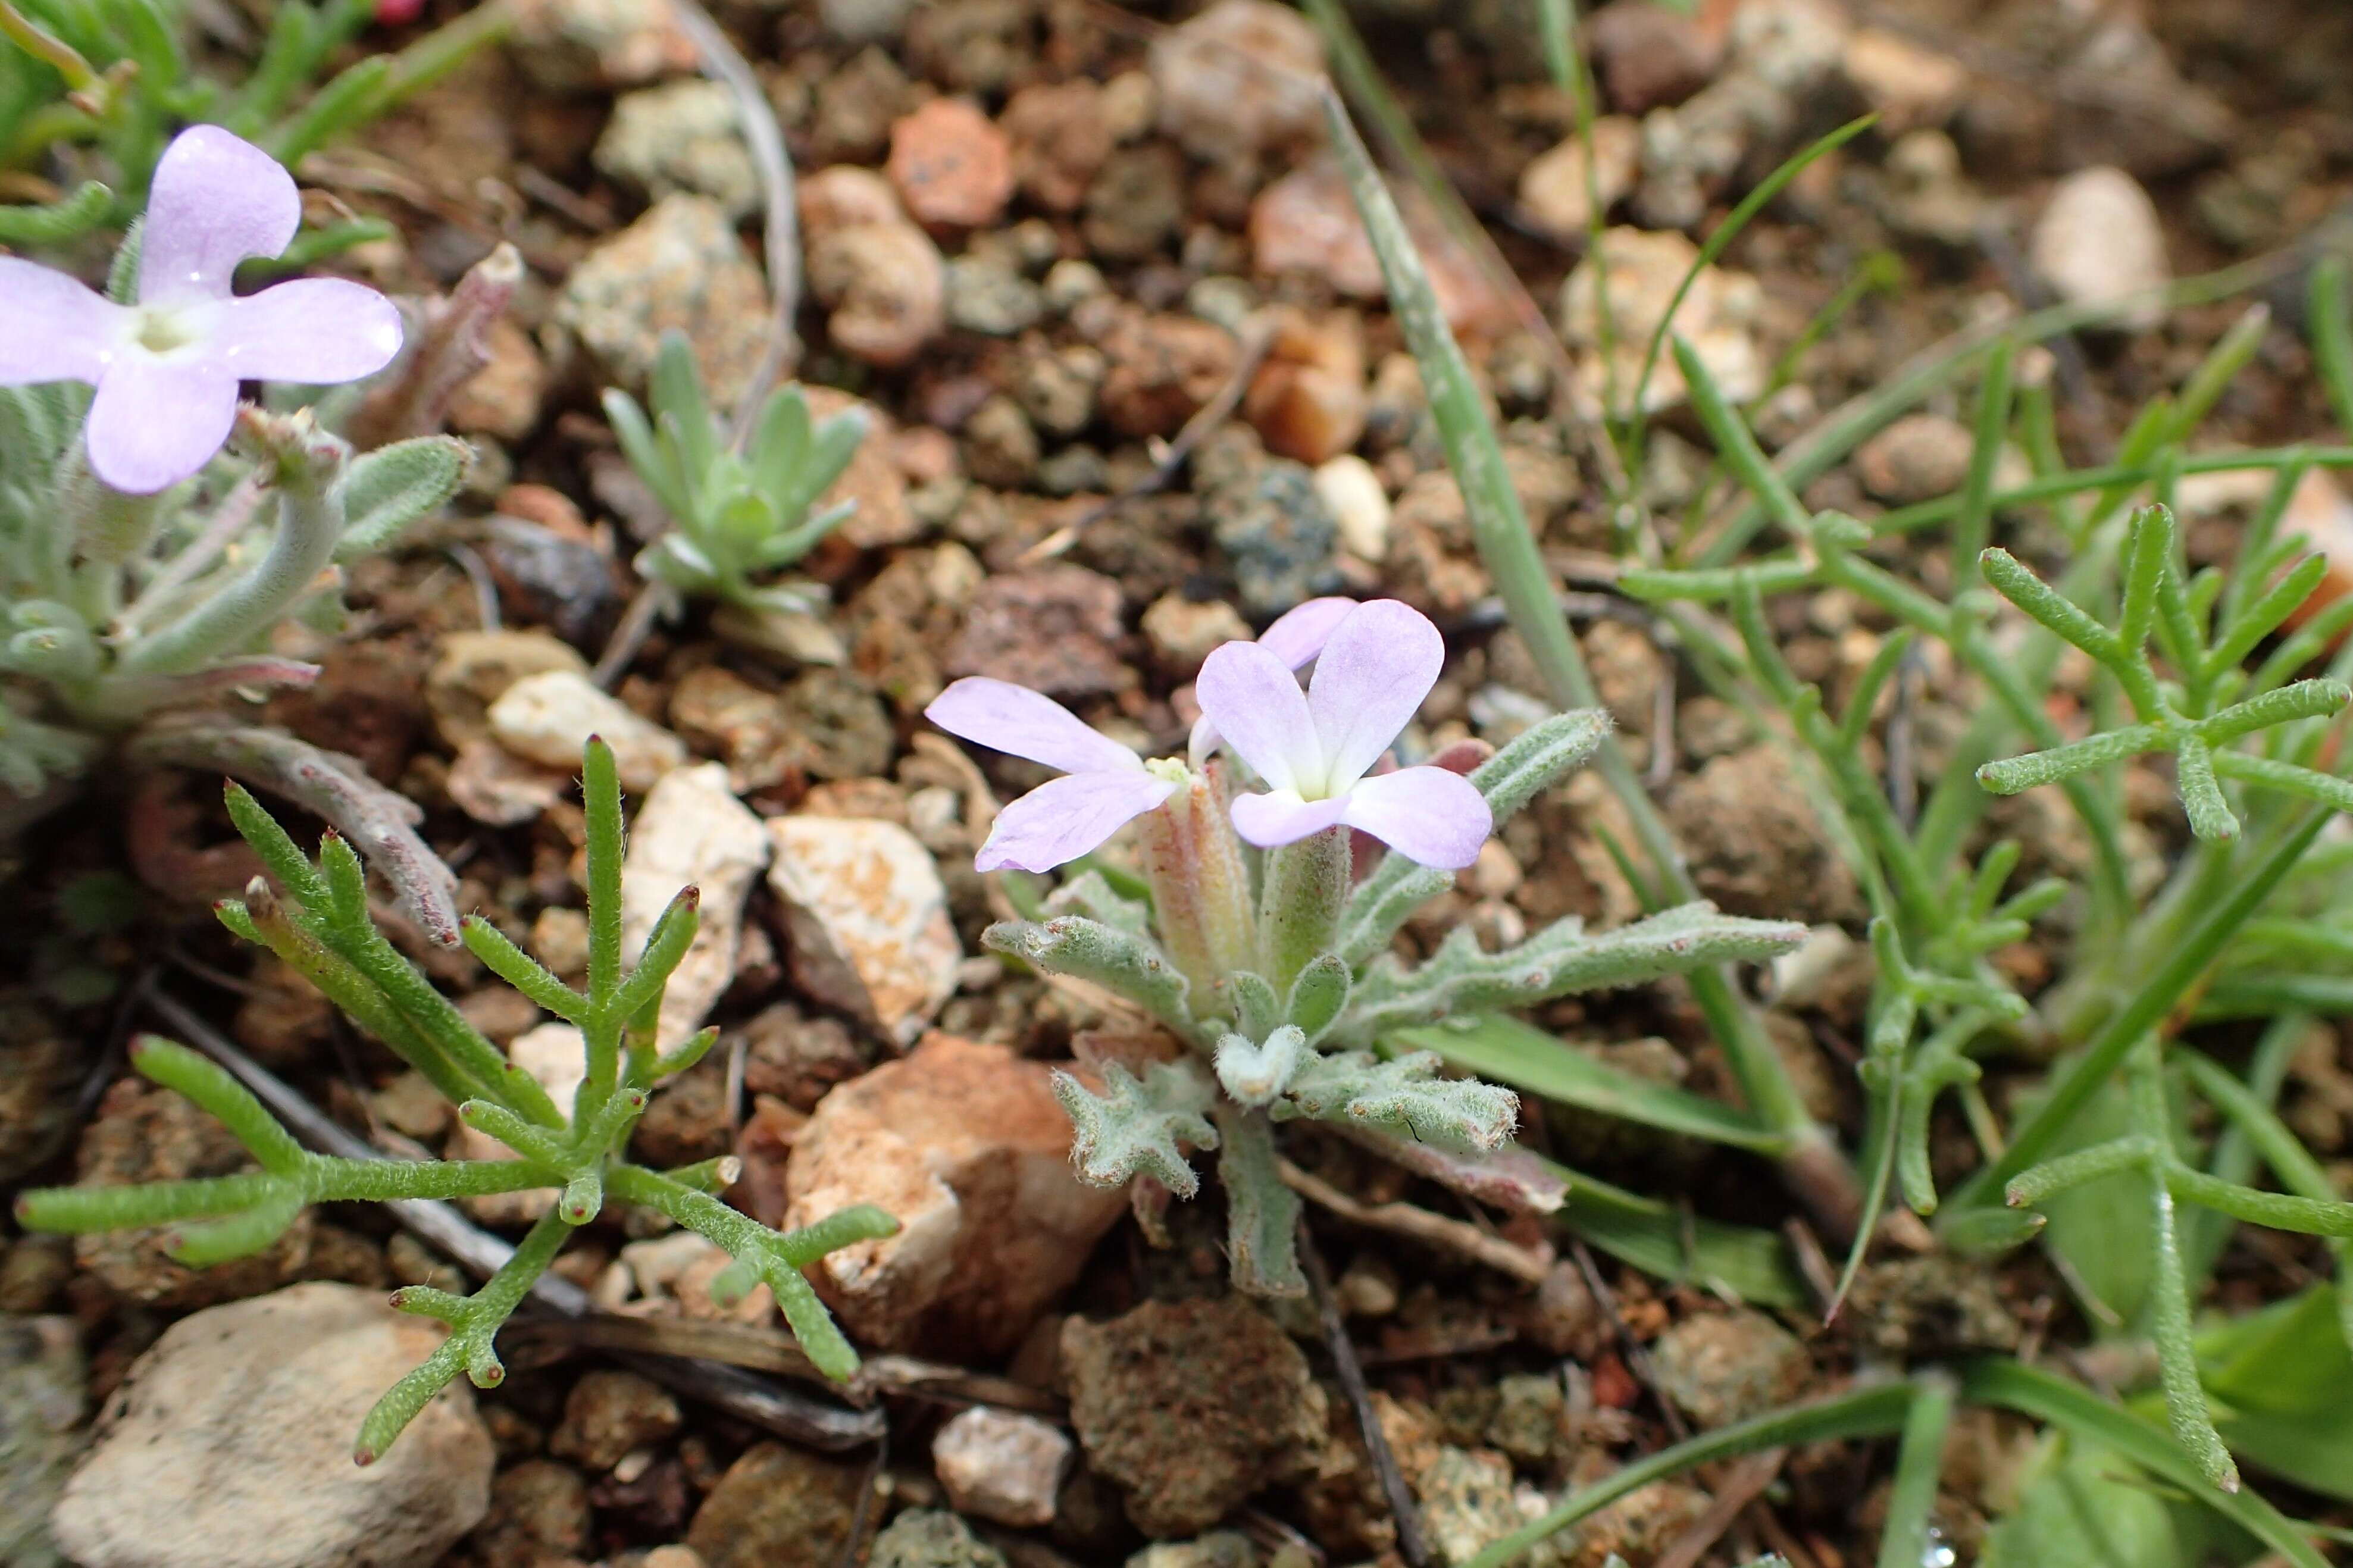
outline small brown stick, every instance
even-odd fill
[[[1636,1338],[1625,1318],[1616,1294],[1600,1273],[1588,1247],[1581,1239],[1571,1238],[1571,1255],[1592,1297],[1604,1307],[1611,1321],[1621,1360],[1639,1383],[1649,1391],[1673,1438],[1680,1443],[1690,1436],[1690,1431],[1680,1412],[1659,1388],[1648,1352]]]
[[[625,1353],[615,1358],[653,1379],[760,1428],[825,1451],[840,1451],[873,1442],[885,1428],[881,1410],[855,1411],[813,1400],[735,1368],[710,1361]],[[255,1063],[208,1022],[160,988],[148,993],[147,1004],[181,1040],[216,1060],[236,1077],[300,1137],[328,1152],[347,1159],[380,1159],[388,1157],[341,1126],[288,1085]],[[513,1255],[511,1244],[470,1224],[453,1205],[433,1200],[395,1200],[385,1205],[403,1226],[485,1279]],[[566,1316],[584,1317],[593,1310],[588,1293],[558,1275],[543,1274],[532,1289],[533,1300]]]
[[[1555,1260],[1549,1246],[1535,1249],[1521,1247],[1467,1224],[1400,1201],[1367,1205],[1286,1160],[1278,1160],[1278,1172],[1284,1184],[1306,1199],[1348,1221],[1435,1246],[1508,1275],[1530,1286],[1541,1285]]]
[[[674,593],[664,584],[650,579],[643,583],[625,610],[592,671],[592,680],[602,689],[610,690],[633,662],[658,619],[677,602]]]
[[[1731,1527],[1744,1510],[1775,1480],[1784,1465],[1788,1450],[1778,1447],[1750,1455],[1727,1467],[1721,1481],[1714,1488],[1714,1500],[1707,1510],[1683,1531],[1654,1562],[1653,1568],[1695,1568],[1701,1559]]]
[[[371,391],[352,416],[344,434],[363,452],[398,440],[438,433],[443,428],[451,401],[461,387],[491,361],[489,333],[506,312],[526,273],[521,254],[512,243],[501,243],[467,270],[447,298],[424,306],[421,321],[393,379]]]
[[[823,1380],[797,1342],[780,1330],[731,1321],[601,1313],[579,1318],[536,1320],[512,1331],[519,1357],[529,1347],[551,1360],[579,1351],[624,1352],[702,1360],[812,1381]],[[869,1356],[848,1384],[829,1384],[860,1405],[885,1394],[956,1405],[984,1405],[1023,1411],[1056,1420],[1067,1419],[1064,1403],[1047,1390],[997,1375],[900,1354]]]
[[[1164,447],[1153,469],[1117,494],[1100,500],[1029,547],[1017,561],[1023,569],[1068,552],[1083,531],[1134,500],[1166,489],[1181,470],[1193,450],[1236,410],[1269,350],[1273,335],[1271,319],[1261,312],[1244,323],[1240,352],[1233,373],[1219,391],[1185,423],[1175,438]]]
[[[1297,1225],[1298,1248],[1327,1345],[1342,1385],[1357,1417],[1360,1433],[1393,1517],[1399,1554],[1410,1568],[1428,1568],[1430,1556],[1417,1502],[1401,1472],[1371,1401],[1371,1393],[1304,1214]]]

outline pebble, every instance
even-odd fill
[[[1713,33],[1700,17],[1660,5],[1634,5],[1600,7],[1587,26],[1587,49],[1610,105],[1621,114],[1638,116],[1658,107],[1680,102],[1708,84],[1723,62],[1725,51],[1720,33]]]
[[[885,369],[904,365],[944,330],[946,323],[945,268],[938,248],[920,227],[902,222],[847,225],[813,237],[807,247],[809,287],[818,300],[830,310],[827,331],[836,348],[864,363]]]
[[[1841,63],[1843,74],[1872,110],[1880,114],[1882,133],[1896,138],[1913,130],[1944,124],[1962,104],[1971,81],[1968,71],[1959,62],[1883,28],[1858,27],[1846,40]]]
[[[761,206],[762,194],[759,177],[739,130],[733,100],[727,89],[715,82],[692,79],[624,94],[614,104],[612,116],[594,150],[593,162],[599,172],[657,197],[689,192],[711,198],[730,219],[740,219]]]
[[[700,889],[699,921],[690,947],[667,983],[655,1030],[659,1048],[673,1049],[693,1033],[733,980],[745,900],[755,879],[767,864],[771,849],[761,822],[731,791],[727,767],[714,763],[675,769],[661,777],[648,794],[630,826],[621,879],[624,960],[636,963],[659,918],[682,887]]]
[[[1625,115],[1602,116],[1593,122],[1590,182],[1584,142],[1572,135],[1531,161],[1521,173],[1517,188],[1520,211],[1541,231],[1562,244],[1582,246],[1588,237],[1594,198],[1598,195],[1603,215],[1633,190],[1640,169],[1643,137],[1638,121]]]
[[[1050,352],[1026,355],[1012,389],[1025,412],[1039,427],[1062,439],[1079,436],[1092,422],[1107,365],[1103,353],[1088,344],[1075,344]]]
[[[1328,156],[1320,156],[1264,187],[1251,202],[1247,226],[1253,268],[1261,275],[1307,274],[1342,296],[1365,300],[1383,300],[1387,292],[1377,260],[1338,164]],[[1503,335],[1519,321],[1515,304],[1489,280],[1480,263],[1449,233],[1415,192],[1397,193],[1409,234],[1422,258],[1443,314],[1457,334],[1484,338]]]
[[[935,1509],[910,1509],[900,1513],[876,1535],[867,1560],[868,1568],[1007,1568],[1007,1558],[997,1548],[979,1539],[965,1521],[954,1513]]]
[[[1681,1320],[1660,1335],[1651,1348],[1658,1388],[1701,1428],[1711,1429],[1757,1415],[1794,1396],[1810,1366],[1804,1347],[1784,1327],[1761,1311],[1743,1307],[1730,1311],[1702,1313]]]
[[[1071,258],[1056,261],[1049,269],[1043,283],[1045,297],[1050,309],[1060,314],[1068,314],[1082,303],[1105,294],[1107,285],[1103,274],[1092,263],[1081,258]]]
[[[1902,416],[1865,442],[1855,453],[1853,466],[1866,490],[1877,499],[1898,507],[1957,490],[1966,480],[1976,440],[1970,429],[1957,420],[1943,415],[1920,413]]]
[[[1158,97],[1160,125],[1191,153],[1209,163],[1240,163],[1320,131],[1322,112],[1315,89],[1324,68],[1321,39],[1314,26],[1296,10],[1267,0],[1220,0],[1154,39],[1147,64]]]
[[[1860,890],[1842,858],[1833,849],[1806,790],[1776,752],[1758,746],[1713,758],[1695,773],[1681,775],[1670,788],[1664,803],[1670,819],[1683,837],[1694,879],[1704,894],[1732,913],[1813,923],[1848,921],[1862,914]]]
[[[81,1425],[88,1398],[88,1373],[75,1322],[70,1318],[0,1316],[0,1561],[16,1568],[49,1568],[59,1561],[49,1538],[48,1514],[65,1486],[81,1441]]]
[[[1262,1559],[1250,1537],[1240,1530],[1218,1530],[1190,1541],[1154,1542],[1128,1557],[1123,1568],[1260,1568]]]
[[[489,1514],[468,1542],[471,1552],[483,1563],[545,1563],[578,1561],[587,1547],[594,1520],[586,1479],[571,1467],[543,1458],[527,1458],[499,1472],[493,1483]]]
[[[809,152],[819,166],[842,163],[879,163],[888,149],[892,125],[920,96],[891,54],[881,47],[864,47],[815,87]]]
[[[1140,262],[1159,254],[1181,229],[1188,209],[1183,162],[1175,149],[1160,142],[1117,149],[1106,158],[1088,187],[1083,205],[1082,234],[1091,253],[1106,260]]]
[[[1335,521],[1341,544],[1351,555],[1377,563],[1388,555],[1391,503],[1377,473],[1364,458],[1345,453],[1319,465],[1314,471],[1314,483],[1316,493]]]
[[[1027,487],[1034,478],[1042,454],[1039,435],[1020,404],[1005,393],[993,393],[981,403],[965,423],[963,433],[962,454],[965,469],[976,482],[999,489],[1016,489]]]
[[[1960,153],[1951,138],[1941,130],[1921,129],[1902,135],[1890,149],[1882,167],[1885,181],[1880,204],[1889,226],[1903,233],[1958,248],[1974,244],[1986,206],[1985,199],[1965,176]]]
[[[2031,233],[2029,247],[2032,266],[2064,303],[2108,306],[2168,283],[2172,276],[2158,212],[2149,195],[2131,175],[2115,166],[2098,166],[2072,173],[2056,184]],[[2120,313],[2109,325],[2121,330],[2147,330],[2163,319],[2163,303],[2153,299]]]
[[[1560,1568],[1609,1568],[1620,1563],[1654,1563],[1684,1531],[1708,1511],[1712,1500],[1707,1492],[1683,1481],[1662,1480],[1636,1489],[1582,1521]]]
[[[1540,1494],[1515,1485],[1510,1462],[1503,1454],[1485,1449],[1467,1449],[1441,1445],[1414,1479],[1414,1489],[1420,1504],[1426,1537],[1435,1563],[1451,1565],[1464,1564],[1487,1546],[1543,1514],[1546,1507]]]
[[[353,1465],[351,1444],[364,1416],[385,1390],[430,1354],[446,1331],[433,1321],[394,1311],[377,1291],[317,1281],[196,1313],[172,1325],[129,1372],[100,1437],[73,1476],[51,1520],[58,1547],[85,1568],[311,1568],[328,1563],[367,1563],[373,1568],[426,1568],[486,1516],[496,1457],[463,1378],[441,1394],[371,1466]]]
[[[1237,1296],[1150,1302],[1104,1322],[1073,1317],[1064,1324],[1060,1340],[1061,1372],[1069,1391],[1071,1420],[1092,1469],[1124,1489],[1130,1519],[1148,1536],[1173,1538],[1198,1535],[1261,1489],[1302,1480],[1314,1474],[1326,1438],[1327,1400],[1298,1347],[1265,1312]]]
[[[549,1440],[550,1453],[575,1460],[593,1472],[609,1471],[630,1452],[669,1440],[681,1430],[684,1415],[675,1398],[659,1385],[633,1372],[598,1368],[583,1373],[567,1396],[563,1420]]]
[[[1315,487],[1313,471],[1301,464],[1280,458],[1268,460],[1254,475],[1238,484],[1220,487],[1206,499],[1213,540],[1228,557],[1242,608],[1254,618],[1270,619],[1309,599],[1335,592],[1345,584],[1335,559],[1339,529]]]
[[[855,1458],[836,1458],[766,1440],[745,1450],[720,1479],[696,1511],[685,1541],[710,1568],[836,1568],[858,1524],[859,1502],[866,1489],[867,1464]]]
[[[944,670],[952,677],[980,675],[1006,680],[1061,700],[1117,690],[1133,679],[1124,656],[1126,640],[1119,586],[1109,578],[1077,565],[1059,564],[1020,573],[987,576],[973,595],[961,629],[947,649]]]
[[[1039,18],[1036,0],[940,0],[913,8],[906,34],[906,55],[921,71],[951,90],[987,98],[1001,95],[1017,75],[1028,75],[1036,58],[1033,37]]]
[[[1099,344],[1108,363],[1098,400],[1103,417],[1120,434],[1133,437],[1170,437],[1222,390],[1233,374],[1238,350],[1234,336],[1224,328],[1191,316],[1122,310]]]
[[[665,773],[688,763],[687,748],[674,735],[646,720],[578,672],[560,668],[528,676],[512,685],[487,710],[488,725],[497,742],[515,755],[552,769],[578,770],[586,741],[600,736],[613,750],[620,784],[632,794],[647,792]]]
[[[553,380],[551,370],[528,331],[510,317],[501,315],[491,322],[483,336],[487,362],[451,395],[448,416],[448,428],[459,435],[483,435],[509,444],[521,442],[537,428]]]
[[[766,823],[775,853],[768,883],[784,906],[795,978],[811,996],[858,1017],[902,1047],[913,1043],[952,993],[963,952],[948,913],[946,894],[932,855],[902,826],[875,820],[786,816]]]
[[[1351,450],[1363,435],[1367,416],[1366,366],[1361,325],[1352,313],[1336,313],[1318,319],[1288,309],[1277,314],[1265,355],[1244,395],[1241,412],[1271,453],[1313,466]]]
[[[914,220],[933,229],[970,229],[990,225],[1003,213],[1016,184],[1011,151],[1007,135],[968,100],[936,97],[898,120],[892,127],[886,172],[906,210]]]
[[[1056,1512],[1056,1499],[1073,1456],[1072,1442],[1059,1427],[1034,1415],[978,1405],[964,1410],[945,1424],[933,1441],[934,1468],[954,1508],[964,1513],[1017,1528],[1033,1528],[1051,1523]]]
[[[1001,338],[1015,337],[1039,324],[1047,313],[1047,300],[1041,287],[993,258],[962,256],[945,263],[945,309],[948,324],[958,331]]]
[[[1682,233],[1618,226],[1605,231],[1598,255],[1585,258],[1562,286],[1557,316],[1564,337],[1580,351],[1577,372],[1592,397],[1601,397],[1614,368],[1620,398],[1630,399],[1647,347],[1683,277],[1699,258],[1698,247]],[[1710,266],[1701,270],[1675,315],[1674,331],[1688,340],[1728,401],[1744,403],[1764,391],[1767,365],[1752,334],[1763,307],[1762,292],[1755,277]],[[1683,405],[1689,394],[1669,344],[1653,367],[1643,399],[1646,411],[1656,412]],[[1609,364],[1604,365],[1598,280],[1606,268],[1612,350]]]
[[[1068,215],[1079,209],[1092,183],[1114,147],[1113,128],[1104,111],[1103,89],[1091,80],[1079,79],[1064,82],[1027,86],[1014,93],[998,121],[1010,147],[1014,175],[1021,194],[1047,212]]]
[[[1172,590],[1155,602],[1144,614],[1140,624],[1156,661],[1175,679],[1189,679],[1211,651],[1227,642],[1250,640],[1253,635],[1250,626],[1231,605],[1217,600],[1198,602]]]
[[[813,1280],[856,1338],[879,1349],[951,1356],[1007,1354],[1080,1273],[1096,1243],[1128,1209],[1124,1194],[1082,1184],[1070,1165],[1070,1122],[1052,1095],[1046,1065],[1015,1057],[1007,1048],[934,1033],[911,1054],[836,1088],[822,1100],[794,1144],[786,1172],[786,1228],[809,1224],[858,1203],[876,1203],[900,1221],[897,1235],[830,1253],[812,1269]]]
[[[859,225],[903,225],[910,221],[890,181],[872,170],[839,163],[818,170],[800,180],[796,199],[806,237],[812,240],[839,229]]]
[[[904,474],[892,457],[896,427],[889,416],[879,407],[836,388],[805,384],[801,388],[813,422],[820,423],[854,407],[868,420],[868,434],[834,485],[818,499],[816,510],[850,502],[853,510],[839,530],[839,538],[862,551],[912,542],[924,531],[910,504]]]
[[[558,92],[629,86],[694,70],[698,58],[692,43],[665,0],[519,0],[512,9],[513,37],[509,56],[542,86]]]
[[[540,630],[501,630],[446,633],[436,644],[434,660],[427,674],[424,696],[437,732],[452,751],[489,738],[488,707],[512,686],[526,676],[561,669],[586,677],[589,668],[585,658],[569,645]]]
[[[663,332],[681,330],[691,342],[711,403],[729,406],[751,376],[762,352],[766,298],[765,281],[719,204],[703,195],[679,195],[662,198],[630,227],[604,241],[574,268],[554,308],[554,320],[575,333],[621,386],[641,389],[651,371]]]

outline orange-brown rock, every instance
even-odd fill
[[[1006,1354],[1079,1273],[1093,1247],[1127,1206],[1123,1193],[1082,1184],[1069,1162],[1071,1126],[1050,1091],[1049,1068],[997,1047],[934,1033],[910,1054],[828,1093],[797,1140],[786,1169],[787,1228],[814,1222],[855,1204],[874,1203],[899,1219],[898,1234],[832,1253],[811,1271],[812,1280],[856,1339],[878,1349],[955,1356]]]
[[[1278,319],[1266,354],[1244,397],[1244,417],[1259,433],[1271,453],[1316,466],[1354,447],[1364,431],[1367,409],[1365,355],[1361,330],[1354,316],[1341,311],[1316,320],[1296,310],[1284,310]]]

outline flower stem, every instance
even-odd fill
[[[1301,970],[1319,954],[1335,949],[1349,880],[1351,863],[1348,828],[1335,826],[1271,851],[1267,858],[1261,911],[1261,970],[1279,995],[1285,994]]]

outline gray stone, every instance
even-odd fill
[[[49,1539],[48,1514],[64,1487],[80,1440],[79,1429],[87,1399],[87,1372],[74,1321],[65,1317],[0,1317],[0,1563],[14,1568],[52,1568],[63,1561]]]
[[[760,180],[738,129],[733,101],[728,90],[718,83],[696,79],[675,82],[623,95],[614,105],[613,115],[593,153],[597,170],[658,197],[689,192],[712,198],[730,218],[742,218],[761,205]]]
[[[394,1311],[376,1292],[320,1281],[206,1310],[177,1321],[133,1367],[100,1417],[98,1442],[73,1476],[51,1520],[59,1547],[86,1568],[426,1568],[485,1517],[495,1451],[462,1378],[427,1406],[388,1450],[365,1468],[353,1464],[352,1444],[364,1416],[388,1387],[432,1353],[445,1332],[435,1321]]]

